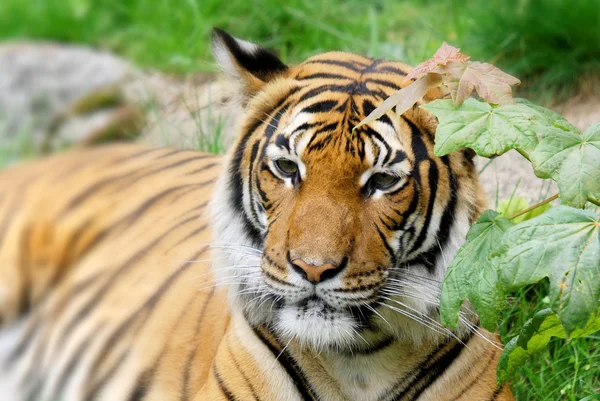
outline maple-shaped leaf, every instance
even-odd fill
[[[565,131],[554,126],[546,127],[541,134],[540,142],[530,154],[535,174],[541,178],[550,178],[559,184],[561,203],[580,208],[586,204],[589,195],[600,200],[600,123],[591,127],[582,135],[577,132]]]
[[[412,69],[407,75],[405,79],[406,80],[414,79],[434,70],[437,66],[445,66],[450,62],[465,63],[470,57],[461,53],[459,49],[449,45],[445,41],[436,52],[433,57],[421,63]]]
[[[504,234],[492,256],[494,265],[498,265],[499,287],[505,291],[513,291],[528,285],[534,284],[545,278],[549,279],[549,296],[551,308],[557,315],[567,334],[584,327],[592,315],[597,311],[600,299],[600,219],[593,212],[561,205],[551,209],[539,216],[511,227]]]
[[[505,301],[506,294],[498,288],[498,272],[491,262],[490,254],[496,244],[501,240],[503,233],[514,225],[509,220],[492,210],[486,210],[471,227],[467,235],[465,244],[461,247],[447,270],[442,286],[440,306],[440,316],[442,324],[447,326],[456,327],[459,317],[459,312],[464,299],[468,297],[480,317],[482,326],[494,331],[498,320],[499,314]]]
[[[438,100],[421,106],[435,115],[439,121],[435,137],[434,153],[439,157],[464,147],[468,147],[476,151],[478,155],[485,157],[502,154],[511,149],[531,150],[537,145],[538,140],[534,129],[541,120],[535,116],[529,114],[526,105],[513,104],[494,107],[487,103],[471,98],[456,107],[450,99]]]
[[[506,73],[489,63],[473,62],[468,62],[464,63],[451,61],[445,66],[437,66],[431,71],[442,74],[446,74],[447,78],[445,79],[444,83],[449,89],[455,105],[461,105],[472,93],[475,90],[482,99],[488,103],[501,105],[514,103],[513,102],[511,85],[516,85],[520,84],[520,80]]]

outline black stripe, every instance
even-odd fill
[[[94,308],[112,287],[114,283],[120,276],[128,271],[132,268],[160,243],[163,239],[167,238],[173,231],[190,222],[196,220],[195,216],[179,222],[157,237],[144,247],[140,249],[116,269],[104,283],[88,300],[79,310],[75,316],[68,323],[62,333],[59,347],[62,347],[71,335],[76,326],[89,316]],[[79,285],[74,292],[78,292],[86,286]],[[73,299],[72,293],[66,298]]]
[[[324,113],[329,112],[338,105],[337,101],[333,100],[327,100],[323,101],[317,102],[303,108],[301,112],[314,114],[317,113]]]
[[[334,65],[343,67],[351,70],[355,72],[360,72],[364,67],[364,65],[357,66],[354,62],[343,61],[339,60],[323,59],[320,59],[316,60],[310,60],[304,63],[307,64],[317,64]]]
[[[379,236],[380,237],[385,248],[389,254],[390,256],[391,261],[391,265],[394,266],[396,265],[397,258],[396,254],[392,248],[390,246],[385,235],[377,225],[375,223],[375,227]]]
[[[219,163],[211,163],[202,167],[189,172],[185,173],[186,176],[191,175],[197,174],[205,171],[212,168],[213,167],[218,166],[221,164]]]
[[[367,348],[362,348],[354,349],[350,351],[344,351],[344,353],[347,356],[353,357],[357,355],[365,356],[368,355],[372,355],[381,351],[387,348],[396,342],[395,338],[390,336],[383,339],[378,342]]]
[[[275,347],[263,334],[259,328],[253,328],[255,335],[259,338],[261,342],[267,346],[276,360],[283,368],[291,379],[295,386],[303,401],[319,401],[313,394],[315,394],[306,377],[296,362],[283,350],[281,346]]]
[[[392,152],[392,149],[385,139],[376,131],[370,127],[368,126],[364,126],[359,129],[363,130],[369,137],[377,138],[376,139],[381,142],[382,146],[384,146],[386,150],[386,157],[383,163],[387,162],[386,161],[390,156]]]
[[[188,401],[189,393],[189,381],[191,373],[192,364],[196,357],[200,348],[202,341],[198,341],[198,336],[202,327],[203,321],[206,315],[206,311],[213,297],[215,292],[215,288],[213,287],[209,295],[208,295],[200,312],[198,321],[196,323],[194,340],[193,344],[197,344],[190,353],[188,356],[183,374],[181,396],[180,401]]]
[[[406,72],[400,69],[394,67],[388,66],[380,66],[377,68],[377,72],[382,73],[389,73],[402,76],[404,77],[408,74]]]
[[[377,92],[368,88],[364,82],[358,82],[354,81],[346,85],[339,85],[325,84],[314,88],[311,86],[310,90],[303,93],[298,102],[304,101],[326,92],[339,93],[349,94],[364,95],[372,95]]]
[[[339,122],[335,122],[323,126],[316,130],[315,131],[306,146],[306,149],[311,150],[322,148],[326,144],[330,142],[328,141],[316,142],[316,139],[321,136],[321,134],[325,133],[329,133],[335,130],[339,126]]]
[[[249,387],[252,394],[253,399],[257,401],[260,401],[260,398],[257,393],[256,390],[253,385],[252,382],[246,375],[242,369],[236,357],[235,358],[235,353],[233,352],[229,343],[228,341],[227,346],[227,348],[230,354],[235,367],[239,373],[240,373],[246,384]],[[228,336],[226,340],[229,340],[233,338],[232,336]]]
[[[252,237],[255,242],[257,246],[262,243],[262,239],[260,233],[260,225],[259,221],[258,216],[254,207],[253,187],[252,185],[254,177],[253,176],[253,172],[255,163],[258,163],[257,158],[258,150],[260,145],[260,141],[256,141],[253,145],[251,149],[248,178],[248,193],[247,193],[250,206],[250,211],[251,215],[248,219],[248,223],[250,223],[253,230],[247,229],[247,234]],[[270,121],[273,122],[274,118]],[[243,211],[247,213],[245,209]]]
[[[19,244],[19,258],[18,267],[19,265],[21,283],[18,296],[17,316],[20,316],[24,314],[30,309],[33,295],[32,288],[32,280],[30,276],[33,272],[30,272],[29,259],[31,255],[29,242],[31,235],[31,226],[27,225],[22,231]]]
[[[117,369],[121,366],[130,353],[130,349],[126,349],[116,360],[112,366],[108,369],[103,376],[96,380],[84,399],[87,400],[94,400],[97,394],[115,374]]]
[[[450,365],[454,362],[473,335],[472,331],[462,343],[450,338],[431,353],[424,360],[415,370],[415,374],[409,378],[401,380],[394,388],[401,391],[392,398],[393,401],[414,401],[439,377],[443,374]],[[447,347],[452,347],[445,352],[444,351]]]
[[[289,151],[290,150],[289,143],[289,138],[282,134],[278,134],[276,138],[274,144],[280,148],[283,148]],[[304,124],[303,124],[299,127],[294,132],[298,131],[302,126],[307,125],[309,125],[306,123]]]
[[[506,386],[506,384],[504,384],[504,385],[496,389],[489,400],[490,401],[495,401],[500,394],[504,389]]]
[[[136,169],[123,173],[107,177],[99,181],[97,181],[80,192],[76,196],[72,198],[58,215],[58,219],[62,218],[71,211],[79,206],[98,192],[104,188],[114,183],[118,183],[128,178],[135,176],[136,181],[169,169],[181,166],[185,164],[212,156],[203,155],[199,156],[198,155],[188,158],[151,170],[148,170],[142,173],[137,169]],[[130,183],[128,182],[116,188],[116,191],[130,187]]]
[[[64,389],[66,385],[68,380],[72,377],[73,372],[77,365],[80,360],[80,358],[89,347],[91,343],[96,337],[94,336],[98,334],[99,327],[97,325],[92,331],[93,335],[88,336],[88,338],[81,342],[74,352],[70,356],[71,358],[65,368],[60,374],[59,380],[58,380],[55,392],[53,394],[49,399],[57,399],[63,395]]]
[[[363,112],[363,113],[365,117],[372,113],[376,108],[376,106],[368,99],[364,99],[362,104]],[[387,114],[383,114],[378,120],[389,125],[390,127],[394,128],[393,122],[391,120]]]
[[[196,184],[187,184],[169,188],[153,196],[145,201],[133,211],[112,225],[117,226],[125,225],[126,227],[130,227],[148,210],[158,202],[169,195],[183,189],[188,189],[195,190],[200,189],[213,182],[213,179]]]
[[[272,275],[272,274],[265,270],[263,273],[265,277],[279,284],[290,287],[296,288],[296,285],[289,283],[278,278]],[[283,270],[277,266],[279,265],[273,264],[277,269],[278,270]]]
[[[406,223],[406,217],[412,215],[416,211],[419,204],[419,186],[417,180],[412,180],[413,192],[413,196],[408,208],[403,213],[399,213],[403,219],[393,227],[393,231],[404,230]]]
[[[264,136],[269,138],[273,135],[278,123],[279,119],[288,107],[291,102],[287,97],[283,99],[288,101],[277,106],[279,109],[273,118],[269,122],[257,121],[242,138],[237,146],[229,171],[230,174],[229,183],[232,189],[229,201],[234,210],[241,216],[244,226],[244,231],[254,246],[259,247],[262,242],[262,238],[259,232],[244,209],[243,201],[244,193],[242,171],[241,166],[245,153],[248,141],[254,132],[263,124],[267,124]],[[300,88],[296,88],[287,95],[290,96]],[[252,166],[255,160],[251,157],[250,164]]]
[[[228,401],[240,401],[228,388],[221,377],[216,365],[214,362],[213,366],[213,370],[215,379],[221,391]]]
[[[135,387],[127,398],[128,401],[140,401],[144,398],[148,391],[154,375],[156,371],[156,367],[145,369],[136,380]],[[92,397],[88,399],[93,399]]]
[[[204,224],[188,234],[174,245],[173,248],[175,248],[182,243],[183,243],[193,237],[205,231],[209,226],[209,224]],[[193,217],[196,218],[200,218],[201,216],[202,215],[197,215]]]
[[[395,90],[399,90],[402,89],[400,85],[394,82],[386,80],[378,79],[369,79],[365,80],[366,85],[367,84],[372,83],[372,84],[376,84],[381,86],[390,88]]]
[[[58,219],[62,219],[70,210],[78,206],[82,203],[87,199],[93,196],[98,191],[114,182],[117,182],[123,179],[133,176],[140,171],[134,169],[134,170],[123,173],[116,175],[110,176],[100,180],[87,187],[82,191],[77,194],[66,206],[58,215]]]
[[[387,162],[389,166],[403,162],[407,158],[407,154],[403,151],[401,150],[396,150],[393,157]]]
[[[441,158],[445,165],[446,165],[449,178],[449,184],[450,198],[445,208],[440,224],[438,233],[436,234],[437,238],[436,244],[432,245],[432,247],[420,255],[415,262],[417,263],[421,263],[427,266],[435,266],[437,259],[448,242],[451,230],[454,224],[454,219],[457,206],[458,181],[453,171],[451,170],[448,158],[445,156]]]
[[[188,210],[180,216],[184,216],[192,212],[204,209],[208,204],[209,202],[210,201],[206,201],[193,208]]]
[[[153,309],[160,301],[162,297],[171,287],[178,277],[188,269],[191,265],[186,262],[180,266],[177,270],[167,277],[148,299],[115,329],[110,336],[108,336],[101,348],[103,352],[93,361],[90,371],[92,376],[110,354],[113,348],[118,344],[118,340],[125,335],[132,325],[136,324],[135,331],[131,334],[135,337],[138,332],[143,328],[152,314]],[[142,399],[145,394],[144,378],[147,378],[150,373],[155,374],[151,371],[145,371],[138,379],[135,393],[137,398],[130,398],[130,400],[137,400]],[[97,385],[86,399],[94,399],[103,384],[101,381],[99,386]],[[191,259],[194,260],[200,255],[208,250],[208,246],[205,247],[194,254]],[[109,380],[111,375],[115,373],[118,366],[113,366],[112,373],[107,377],[103,377],[103,382]],[[159,357],[154,365],[154,370],[158,364]],[[186,308],[184,308],[182,315],[186,312]],[[139,318],[140,322],[136,323]]]
[[[437,184],[439,176],[437,165],[432,159],[429,162],[428,176],[429,196],[427,208],[424,221],[418,236],[411,247],[408,253],[409,254],[419,249],[425,240],[428,234],[432,219],[437,193]],[[435,260],[429,259],[423,259],[423,261],[428,268],[432,268],[435,264]],[[439,226],[434,228],[435,232],[430,235],[436,236]],[[431,246],[436,250],[439,249],[437,242]]]
[[[7,368],[10,368],[12,364],[18,360],[29,347],[34,339],[40,332],[41,319],[38,315],[34,317],[30,318],[28,322],[29,326],[25,334],[21,338],[19,343],[12,351],[5,360],[6,362],[4,366]]]
[[[120,164],[124,162],[128,162],[139,157],[152,153],[157,151],[164,150],[163,148],[149,148],[151,149],[146,149],[142,151],[133,153],[119,158],[111,161],[111,164]]]
[[[168,338],[167,340],[158,356],[150,365],[151,367],[142,372],[137,378],[135,387],[127,401],[141,401],[149,391],[153,382],[154,377],[159,369],[162,360],[167,352],[169,345]],[[199,293],[197,293],[193,296],[192,296],[181,310],[181,312],[177,318],[170,331],[169,337],[178,330],[180,324],[186,314],[189,310],[191,305],[195,302]],[[193,255],[191,259],[195,259],[202,251]],[[96,397],[85,398],[88,399],[92,399]],[[151,311],[148,312],[150,315]]]
[[[327,79],[335,79],[352,80],[353,78],[338,74],[328,73],[316,73],[296,78],[298,80],[320,79],[322,78]]]
[[[195,156],[185,159],[176,162],[168,165],[162,166],[153,170],[147,171],[142,173],[138,176],[135,177],[136,182],[153,175],[155,175],[164,171],[178,167],[196,161],[214,157],[214,155],[202,155],[200,156]],[[114,194],[131,187],[131,182],[126,182],[119,185],[110,193]]]
[[[492,352],[490,357],[484,361],[483,366],[484,366],[482,370],[476,374],[474,379],[470,381],[470,382],[467,386],[463,388],[459,394],[450,401],[455,401],[462,397],[466,393],[472,388],[475,384],[480,383],[480,379],[481,375],[485,373],[489,368],[495,366],[492,362],[495,356],[495,352]]]
[[[154,160],[157,160],[169,157],[170,156],[182,152],[182,150],[176,149],[171,149],[171,150],[161,155]]]
[[[463,344],[458,343],[458,344],[451,348],[451,350],[442,356],[435,364],[432,368],[426,371],[426,375],[421,377],[418,383],[415,383],[409,387],[409,391],[414,390],[414,392],[407,398],[401,399],[404,401],[413,401],[418,399],[422,393],[430,387],[450,366],[460,355],[464,348]]]

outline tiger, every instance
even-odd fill
[[[342,52],[326,52],[289,67],[269,50],[215,28],[211,44],[217,63],[238,85],[242,109],[235,142],[225,156],[127,143],[75,149],[3,170],[0,179],[0,399],[7,401],[157,400],[166,401],[514,401],[508,383],[497,387],[495,373],[501,351],[498,336],[479,327],[476,314],[466,305],[460,313],[460,326],[453,331],[439,324],[440,285],[448,265],[486,204],[470,151],[458,151],[439,158],[433,151],[437,119],[417,104],[399,117],[391,110],[377,120],[357,128],[361,120],[404,84],[409,65]],[[423,103],[445,95],[437,89],[430,90]]]

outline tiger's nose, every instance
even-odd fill
[[[293,269],[309,281],[315,283],[334,277],[341,268],[331,263],[327,263],[317,266],[306,262],[300,259],[294,259],[292,262]]]

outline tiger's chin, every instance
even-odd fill
[[[274,327],[280,337],[286,341],[295,340],[302,346],[319,350],[353,348],[359,339],[360,323],[355,320],[349,312],[334,309],[317,299],[313,299],[301,304],[281,306],[274,317]]]

